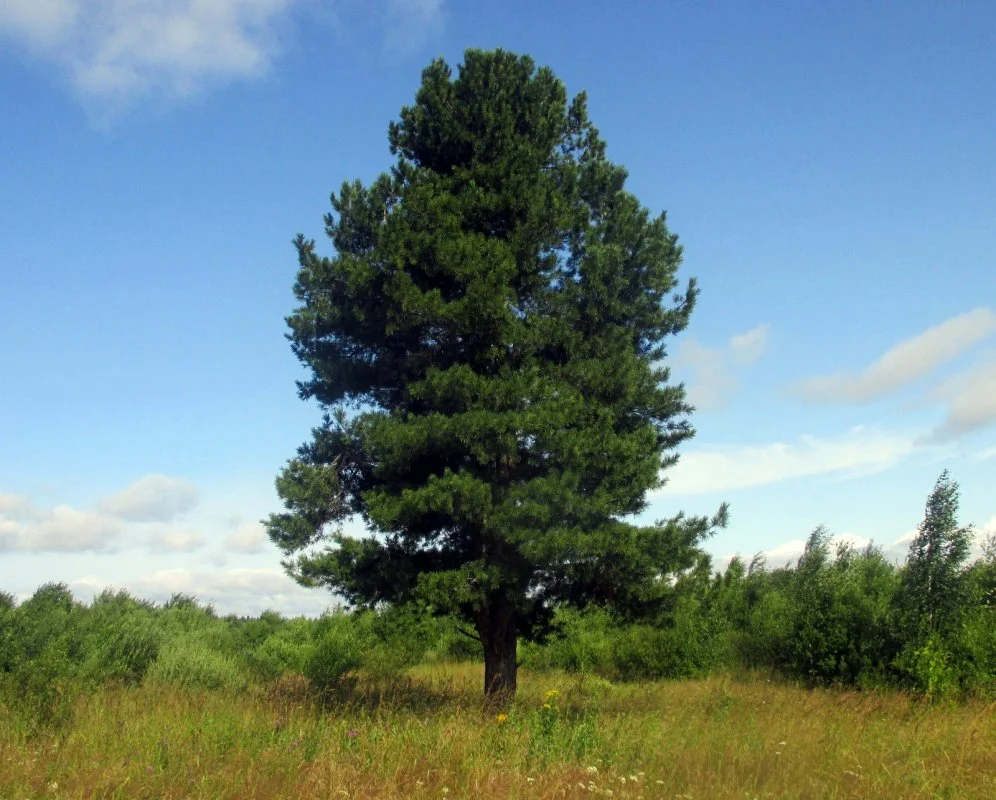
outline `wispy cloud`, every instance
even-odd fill
[[[385,46],[390,51],[409,53],[422,47],[432,38],[441,32],[444,22],[443,0],[387,0],[385,15]]]
[[[867,473],[885,469],[901,461],[914,450],[912,437],[899,436],[860,427],[842,436],[831,439],[803,435],[793,444],[780,442],[758,445],[708,446],[683,454],[677,464],[667,472],[668,483],[657,493],[671,495],[687,495],[731,491],[780,482],[789,479],[828,473]]]
[[[210,83],[259,76],[268,70],[277,51],[279,29],[293,0],[8,0],[0,6],[0,32],[26,44],[30,50],[51,60],[67,72],[76,91],[85,98],[112,103],[125,102],[153,90],[180,98],[197,92]]]
[[[996,446],[994,446],[975,453],[971,458],[975,461],[982,461],[996,458]]]
[[[55,64],[68,78],[77,95],[103,117],[112,117],[141,97],[153,94],[175,99],[195,95],[209,87],[233,81],[256,78],[269,72],[291,34],[293,17],[307,15],[313,20],[337,16],[336,9],[344,0],[326,4],[317,0],[4,0],[0,5],[0,35],[19,43],[36,56]],[[388,50],[407,53],[422,46],[440,31],[444,22],[444,0],[379,0],[361,5],[363,14],[380,18],[384,44]]]
[[[188,553],[201,549],[206,545],[206,539],[200,531],[192,528],[176,528],[168,526],[160,526],[152,530],[148,539],[149,547],[152,552],[159,554]]]
[[[709,347],[702,344],[693,335],[683,339],[677,348],[670,365],[676,378],[687,381],[687,395],[690,403],[700,410],[717,410],[725,407],[731,396],[738,388],[741,372],[756,363],[766,349],[769,337],[769,325],[761,324],[743,333],[732,336],[724,347]]]
[[[920,441],[926,444],[947,442],[996,423],[996,358],[975,365],[966,371],[947,380],[930,392],[930,399],[947,404],[947,411],[944,421]],[[990,457],[996,452],[993,448],[980,458]]]
[[[842,373],[813,377],[802,382],[796,390],[804,399],[816,403],[861,404],[879,399],[925,376],[944,363],[952,360],[996,332],[996,314],[990,308],[979,308],[948,320],[894,346],[858,375]]]

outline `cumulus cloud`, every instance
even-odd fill
[[[968,370],[947,380],[931,392],[931,399],[947,404],[946,416],[941,424],[923,438],[921,442],[927,444],[947,442],[996,423],[996,359],[977,364]],[[982,458],[992,457],[996,451],[995,447],[982,454]]]
[[[655,493],[673,495],[687,495],[730,491],[769,484],[800,477],[829,473],[875,472],[885,469],[901,461],[912,452],[914,445],[910,438],[858,427],[839,437],[831,439],[802,435],[794,445],[780,442],[761,445],[707,446],[683,454],[678,463],[667,472],[668,483]]]
[[[188,479],[152,474],[141,478],[127,488],[104,499],[99,506],[104,512],[124,520],[145,522],[158,521],[169,521],[191,510],[197,505],[199,497],[197,489]]]
[[[0,8],[0,30],[66,69],[75,88],[86,98],[125,100],[153,89],[175,96],[188,96],[212,81],[252,77],[266,72],[275,54],[279,24],[294,0],[7,0]]]
[[[693,335],[683,339],[677,348],[670,366],[675,376],[681,379],[687,378],[687,395],[690,403],[700,410],[715,410],[723,408],[739,385],[740,373],[757,362],[766,349],[769,335],[769,325],[761,324],[743,333],[732,336],[725,346],[714,348],[703,345]]]
[[[0,508],[0,550],[36,552],[69,552],[102,551],[114,548],[121,530],[120,522],[93,511],[75,509],[67,505],[61,505],[48,509],[37,508],[25,500],[14,505],[8,505]]]
[[[146,546],[154,552],[189,552],[203,546],[205,539],[197,531],[175,527],[172,521],[196,505],[198,498],[196,487],[185,479],[149,474],[125,489],[106,498],[94,507],[80,509],[64,504],[48,507],[37,506],[23,495],[0,493],[0,551],[79,553],[84,551],[103,552],[120,549],[123,534],[128,530],[127,545]]]
[[[243,568],[204,572],[193,571],[185,568],[173,568],[156,571],[130,579],[123,583],[115,583],[92,575],[81,577],[69,583],[75,593],[91,596],[108,587],[123,588],[135,596],[157,602],[164,602],[177,593],[192,595],[203,603],[210,603],[222,614],[256,615],[269,608],[286,615],[301,615],[316,616],[335,603],[335,598],[326,590],[305,589],[297,584],[281,570],[276,568],[247,569]]]
[[[261,76],[270,70],[288,34],[294,11],[306,12],[313,21],[335,16],[335,6],[313,0],[5,0],[0,5],[0,35],[20,43],[36,56],[48,60],[66,73],[78,96],[107,110],[125,106],[140,96],[155,93],[178,99],[193,95],[212,85]],[[409,52],[423,45],[440,31],[444,22],[443,0],[382,0],[361,5],[363,15],[380,15],[385,47],[392,51]]]
[[[225,547],[229,550],[236,552],[249,554],[262,552],[269,543],[264,527],[259,523],[247,523],[238,527],[225,541]]]
[[[808,401],[822,403],[865,403],[879,399],[923,377],[941,365],[957,357],[996,331],[996,314],[990,308],[979,308],[948,320],[894,346],[858,375],[842,373],[813,377],[802,382],[797,388],[798,393]]]

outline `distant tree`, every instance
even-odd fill
[[[335,253],[324,258],[304,235],[295,240],[300,266],[294,293],[301,304],[288,319],[293,350],[311,373],[298,387],[302,399],[314,398],[325,411],[323,422],[278,476],[277,488],[287,510],[266,520],[270,538],[286,553],[285,566],[301,584],[326,586],[357,606],[424,601],[439,613],[454,612],[474,628],[485,653],[485,692],[506,698],[515,692],[517,638],[542,636],[558,604],[604,603],[632,615],[653,610],[671,590],[670,576],[694,565],[701,540],[725,520],[725,505],[713,519],[679,516],[642,527],[625,520],[646,508],[647,492],[661,485],[661,471],[675,462],[674,448],[693,434],[683,387],[669,383],[664,339],[686,328],[698,292],[693,282],[671,298],[682,253],[662,214],[654,218],[624,187],[626,172],[606,158],[604,142],[588,118],[584,93],[569,102],[562,82],[528,58],[501,51],[468,51],[456,78],[442,59],[426,68],[415,100],[388,129],[394,166],[370,185],[343,183],[324,222]],[[368,526],[368,538],[344,536],[340,525],[356,515]]]
[[[906,637],[912,639],[928,638],[935,635],[945,636],[954,629],[967,610],[968,586],[965,577],[965,567],[970,553],[973,531],[971,526],[963,527],[958,524],[959,488],[946,469],[939,477],[927,501],[925,517],[911,543],[902,575],[901,612],[906,622]]]

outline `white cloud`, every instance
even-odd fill
[[[973,455],[973,461],[982,461],[996,458],[996,446],[994,446],[978,452]]]
[[[190,97],[210,86],[267,74],[284,45],[294,11],[299,10],[314,24],[337,18],[336,9],[342,2],[327,3],[322,0],[3,0],[0,4],[0,35],[20,43],[37,56],[52,62],[67,75],[78,96],[99,108],[102,117],[111,117],[142,95],[157,94],[172,98]],[[379,20],[387,50],[407,53],[419,48],[440,32],[444,23],[444,0],[381,0],[376,4],[367,1],[360,6],[362,15]]]
[[[15,531],[16,543],[12,549],[34,552],[75,552],[108,550],[115,546],[122,527],[118,521],[90,510],[78,510],[66,505],[61,505],[50,509],[32,509],[23,516]]]
[[[743,333],[735,335],[729,340],[729,348],[734,361],[738,364],[744,366],[751,366],[762,356],[766,348],[770,331],[770,326],[766,324],[761,324]]]
[[[51,46],[66,37],[76,23],[81,7],[79,0],[5,0],[0,5],[0,29],[25,40],[36,47]]]
[[[426,44],[430,39],[439,34],[444,23],[443,0],[387,0],[385,19],[385,45],[389,51],[410,52],[416,50]]]
[[[133,596],[157,602],[166,602],[174,593],[192,594],[199,602],[212,604],[220,614],[256,615],[269,608],[286,615],[302,615],[316,616],[335,603],[335,598],[327,590],[302,588],[280,569],[274,568],[249,569],[243,568],[205,572],[198,572],[183,568],[172,568],[153,572],[118,583],[90,575],[69,582],[74,593],[92,596],[107,587],[124,588]]]
[[[926,375],[942,364],[955,358],[996,331],[996,315],[990,308],[979,308],[948,320],[894,346],[857,376],[841,373],[810,378],[799,384],[798,391],[808,401],[824,403],[865,403],[881,398]]]
[[[238,527],[225,541],[226,548],[235,552],[250,554],[262,552],[265,548],[269,541],[264,528],[260,523],[247,523]]]
[[[739,372],[757,362],[766,349],[769,335],[769,325],[761,324],[743,333],[732,336],[725,347],[714,348],[702,345],[693,335],[683,339],[677,348],[670,365],[675,377],[682,379],[687,375],[687,395],[689,402],[699,410],[715,410],[723,408],[739,385]]]
[[[167,524],[196,505],[198,498],[196,487],[185,479],[149,474],[127,488],[105,499],[94,508],[80,509],[64,504],[53,507],[37,507],[25,496],[0,492],[0,551],[80,553],[87,551],[106,551],[119,549],[122,534],[128,522],[128,544],[147,547],[154,552],[189,552],[202,546],[206,540],[197,532]]]
[[[193,94],[211,81],[258,76],[267,70],[275,54],[280,21],[295,0],[6,0],[0,7],[0,31],[22,42],[67,70],[76,89],[86,97],[120,102],[154,89],[179,97]]]
[[[171,528],[163,526],[153,532],[149,538],[149,548],[156,553],[179,553],[192,552],[202,548],[206,543],[205,537],[197,530],[186,528]]]
[[[100,509],[113,516],[130,521],[169,521],[193,509],[197,504],[199,498],[197,488],[188,479],[152,474],[141,478],[127,488],[104,499],[99,505]]]
[[[802,436],[794,445],[779,442],[763,445],[708,446],[683,454],[677,464],[666,473],[668,483],[656,493],[672,495],[686,495],[730,491],[769,484],[800,477],[828,473],[881,471],[897,463],[910,454],[914,446],[910,438],[859,427],[836,439]]]
[[[0,492],[0,515],[19,515],[24,513],[29,507],[29,502],[26,496],[10,493]]]
[[[931,392],[932,399],[947,403],[947,412],[945,420],[922,440],[925,444],[949,441],[996,423],[996,359],[976,365],[964,372],[946,381]],[[996,451],[995,447],[985,453],[982,458],[992,457]]]

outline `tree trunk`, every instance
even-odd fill
[[[501,606],[495,610],[482,612],[478,619],[477,629],[484,649],[485,669],[484,692],[489,703],[498,706],[503,706],[511,702],[514,698],[517,686],[517,632],[513,608],[509,606]]]

